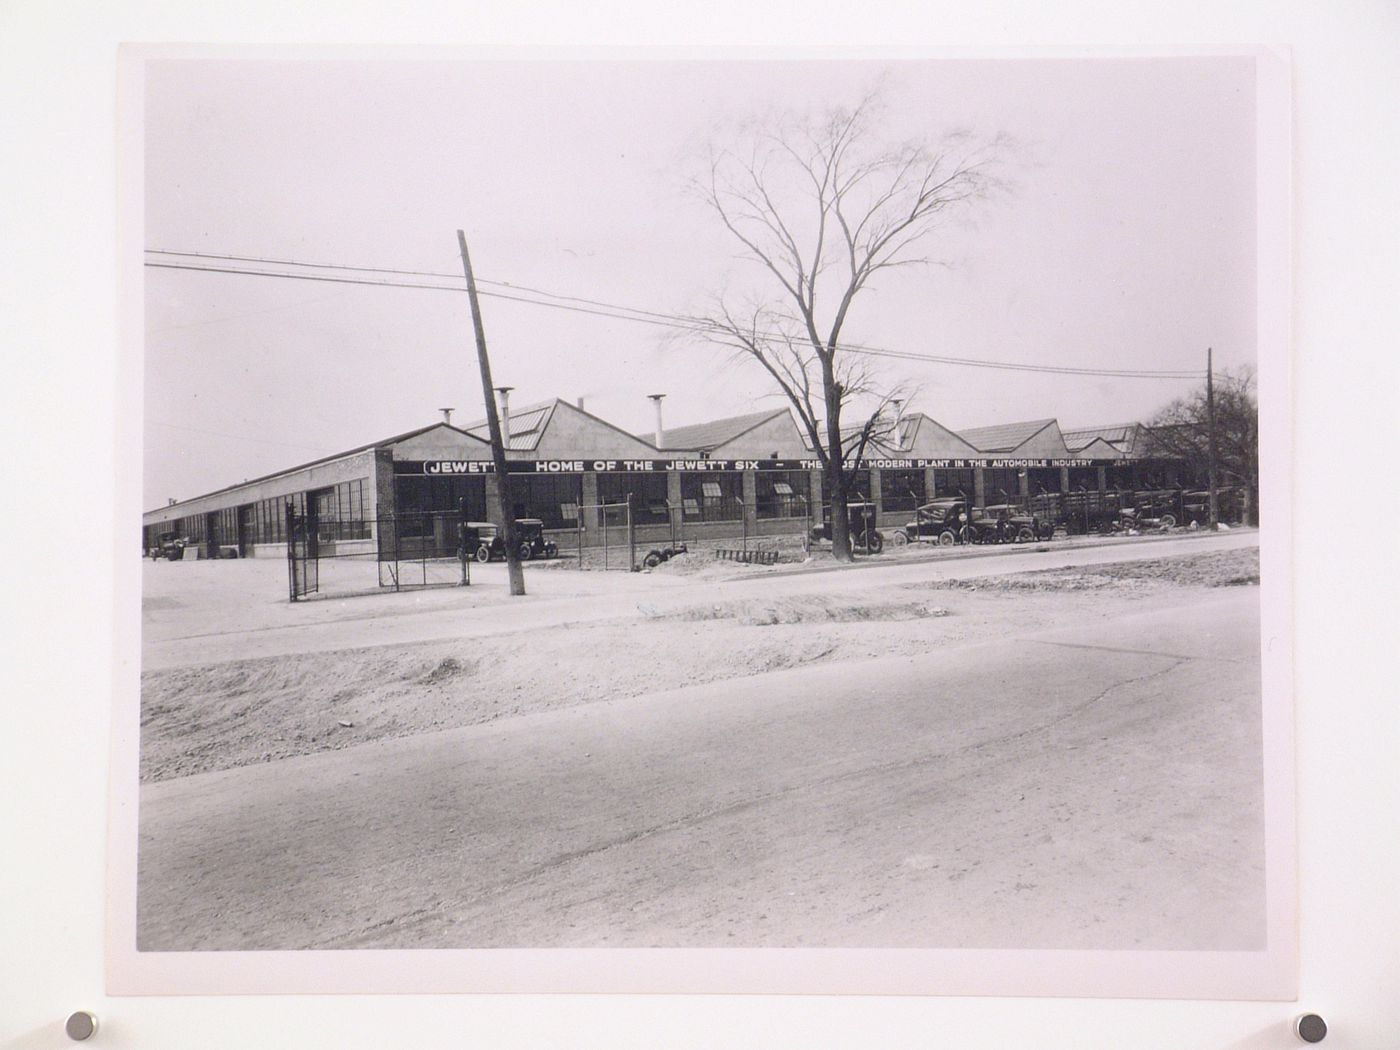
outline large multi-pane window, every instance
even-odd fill
[[[1098,467],[1069,467],[1069,488],[1071,492],[1098,491]]]
[[[581,496],[581,476],[576,474],[537,474],[533,475],[516,475],[511,478],[513,513],[515,518],[535,517],[541,519],[545,529],[576,528],[579,519]]]
[[[395,509],[399,535],[407,537],[434,535],[432,515],[457,514],[462,509],[464,500],[467,520],[486,521],[486,480],[484,476],[431,476],[405,475],[395,478]]]
[[[275,497],[258,501],[254,506],[254,543],[268,544],[285,542],[286,508],[286,497]]]
[[[599,503],[610,504],[625,502],[630,495],[634,524],[665,524],[669,523],[667,475],[663,472],[600,472],[596,476]]]
[[[854,502],[869,501],[872,489],[871,480],[871,471],[867,467],[848,472],[850,480],[847,489],[848,502]]]
[[[804,518],[809,516],[811,479],[809,471],[757,471],[756,478],[757,517],[762,518]]]
[[[985,471],[985,500],[988,505],[995,505],[1009,502],[1019,494],[1019,471],[1012,468],[990,468]]]
[[[972,499],[975,489],[975,477],[973,469],[947,469],[939,468],[934,471],[935,490],[933,494],[933,498],[962,497]]]
[[[1061,477],[1060,468],[1056,467],[1043,468],[1043,467],[1027,469],[1027,482],[1030,495],[1034,496],[1059,493],[1061,489]]]
[[[1106,468],[1106,485],[1111,490],[1129,490],[1135,487],[1135,479],[1136,471],[1133,465],[1114,465]]]
[[[881,509],[885,511],[911,511],[925,503],[925,472],[919,468],[911,470],[881,470]]]
[[[340,483],[335,487],[338,507],[339,519],[342,525],[342,539],[358,539],[369,538],[371,534],[369,479],[355,479],[351,481]]]
[[[1167,489],[1183,487],[1191,477],[1181,464],[1166,462],[1156,462],[1140,466],[1138,488],[1143,489]]]
[[[699,521],[733,521],[742,519],[742,473],[735,471],[717,471],[700,473],[684,473],[680,474],[682,503],[685,519]]]
[[[318,538],[323,542],[369,538],[371,534],[366,487],[366,479],[356,479],[316,491],[312,496],[317,525]]]

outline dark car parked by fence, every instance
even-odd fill
[[[966,499],[956,498],[936,499],[915,509],[913,520],[891,531],[891,538],[897,547],[913,542],[932,542],[944,547],[967,541],[968,505]]]
[[[463,550],[470,556],[483,563],[505,558],[506,554],[504,534],[493,522],[467,522],[464,527],[464,537],[474,532],[475,538],[474,543],[469,539],[464,540]],[[544,524],[542,519],[524,518],[515,521],[519,558],[524,561],[540,558],[555,558],[558,554],[558,546],[544,537]]]
[[[883,538],[877,527],[876,518],[877,512],[875,504],[867,502],[852,502],[847,504],[848,527],[852,548],[865,553],[878,554],[883,550]],[[824,519],[822,524],[810,528],[807,539],[809,547],[819,543],[829,543],[831,539],[830,506],[824,507]]]

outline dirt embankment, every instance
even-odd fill
[[[1065,623],[1070,618],[1105,621],[1147,599],[1187,601],[1213,587],[1258,582],[1258,551],[1243,550],[1156,560],[825,595],[723,598],[659,612],[642,605],[625,620],[461,641],[436,642],[303,654],[149,672],[143,675],[141,777],[160,780],[568,706],[771,672],[804,664],[911,655]]]
[[[1009,576],[940,581],[926,586],[985,592],[1021,592],[1115,590],[1121,593],[1133,588],[1159,589],[1165,587],[1216,587],[1258,585],[1260,581],[1259,553],[1257,547],[1243,550],[1216,552],[1192,556],[1116,563],[1072,569],[1045,570]]]

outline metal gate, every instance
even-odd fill
[[[316,592],[319,588],[318,553],[318,539],[315,519],[313,515],[297,514],[293,505],[289,503],[286,508],[287,522],[287,542],[290,600],[294,602],[306,595]]]
[[[637,547],[632,509],[629,502],[584,505],[580,507],[578,530],[578,564],[580,569],[594,569],[631,571],[637,567]],[[590,519],[596,523],[592,532],[585,523]]]

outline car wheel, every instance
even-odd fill
[[[941,546],[949,546],[955,544],[956,537],[952,531],[948,530],[944,530],[939,534],[937,542]]]
[[[488,563],[491,559],[491,554],[490,547],[485,544],[481,544],[477,549],[475,555],[476,560],[480,563]]]
[[[884,544],[882,535],[877,531],[871,530],[867,536],[867,548],[870,554],[878,554],[882,552]]]
[[[1170,514],[1163,514],[1159,520],[1162,528],[1170,529],[1176,527],[1176,519],[1174,515]]]
[[[891,538],[891,541],[895,547],[901,547],[906,546],[909,542],[909,537],[906,531],[900,529],[894,531]]]
[[[558,556],[558,548],[556,544],[552,543],[546,543],[544,554],[546,558],[554,558]]]
[[[653,550],[646,555],[643,561],[644,566],[648,568],[654,568],[660,565],[663,560],[659,552]]]
[[[522,543],[518,548],[517,553],[520,561],[530,561],[533,557],[533,547],[528,543]]]
[[[1015,542],[1033,542],[1036,538],[1035,532],[1030,525],[1022,525],[1016,533]]]

